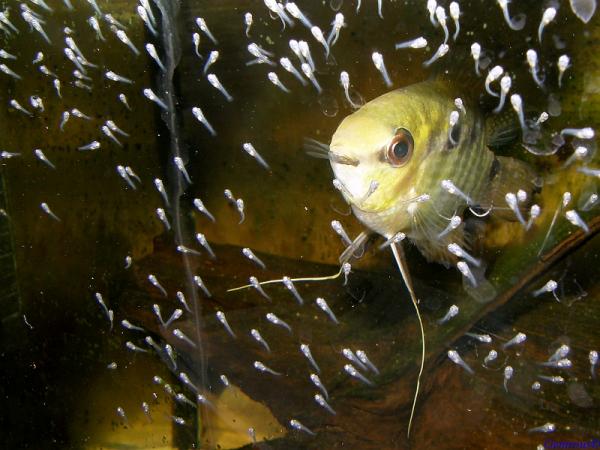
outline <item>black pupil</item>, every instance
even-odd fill
[[[405,140],[401,140],[394,145],[393,150],[394,156],[399,160],[400,160],[404,159],[407,155],[409,151],[409,149],[408,142]]]

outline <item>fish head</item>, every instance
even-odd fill
[[[450,99],[440,100],[421,86],[411,87],[390,92],[373,100],[343,120],[332,137],[329,157],[335,178],[341,183],[343,196],[352,206],[356,216],[368,227],[383,235],[391,235],[410,226],[410,215],[407,211],[411,204],[431,194],[428,190],[434,185],[428,175],[436,161],[435,156],[447,148],[448,125],[447,118],[452,110],[453,103]]]

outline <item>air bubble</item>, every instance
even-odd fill
[[[339,105],[337,101],[333,95],[327,93],[320,96],[318,100],[319,106],[320,104],[321,111],[325,116],[330,117],[334,117],[338,114],[339,110]]]
[[[330,0],[329,5],[331,9],[335,12],[338,12],[341,8],[343,4],[343,0]]]
[[[550,93],[548,97],[548,106],[547,111],[549,115],[555,117],[560,116],[562,110],[560,102],[556,95],[554,93]]]
[[[356,90],[352,88],[349,88],[349,96],[352,101],[355,105],[362,106],[366,103],[364,97]]]
[[[573,12],[577,17],[585,23],[589,22],[594,14],[596,7],[596,0],[570,0],[570,5]]]

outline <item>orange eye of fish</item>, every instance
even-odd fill
[[[412,136],[408,130],[404,129],[399,129],[388,145],[386,153],[386,159],[393,167],[400,167],[406,164],[410,159],[413,152],[414,142]]]

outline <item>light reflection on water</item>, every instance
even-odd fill
[[[329,226],[332,219],[340,220],[352,237],[362,229],[331,184],[330,163],[306,157],[302,144],[307,137],[328,143],[341,119],[352,112],[338,79],[341,69],[349,72],[353,98],[372,99],[388,91],[370,59],[372,51],[381,51],[395,88],[437,77],[447,77],[465,99],[471,90],[483,91],[483,80],[474,78],[469,45],[477,39],[491,62],[509,69],[529,111],[556,111],[558,98],[561,114],[548,120],[548,130],[597,125],[597,23],[583,27],[564,4],[539,45],[536,36],[541,7],[514,2],[510,8],[527,13],[527,28],[519,33],[508,30],[498,6],[462,1],[461,34],[447,58],[426,71],[422,66],[443,39],[442,30],[433,28],[421,2],[383,2],[383,20],[377,17],[376,3],[364,3],[357,15],[354,2],[298,3],[299,8],[328,34],[335,10],[341,10],[347,23],[327,62],[322,47],[300,23],[282,31],[279,19],[272,19],[262,2],[182,2],[175,33],[181,40],[181,55],[173,81],[181,149],[193,184],[186,186],[176,215],[154,188],[153,179],[160,177],[171,195],[183,178],[173,169],[169,130],[156,107],[140,93],[149,86],[159,94],[159,68],[144,52],[143,43],[153,40],[164,58],[164,48],[144,29],[131,0],[98,4],[127,26],[125,31],[142,54],[137,57],[101,22],[105,42],[98,40],[86,20],[94,10],[83,1],[70,13],[58,1],[51,15],[33,4],[29,5],[45,17],[50,46],[21,20],[18,2],[7,2],[11,18],[21,31],[19,35],[2,34],[2,48],[18,57],[4,62],[23,78],[19,80],[3,75],[2,105],[14,98],[31,111],[30,95],[41,96],[45,107],[31,118],[11,108],[2,108],[2,149],[22,155],[3,160],[2,173],[11,238],[5,237],[6,273],[17,271],[21,313],[10,316],[16,297],[6,296],[4,385],[10,411],[1,433],[12,446],[35,448],[41,440],[56,448],[188,448],[196,439],[209,447],[235,448],[252,442],[247,428],[254,427],[257,440],[270,439],[274,448],[388,448],[406,446],[406,430],[420,353],[417,323],[407,295],[389,253],[372,251],[355,263],[347,287],[340,280],[295,284],[306,305],[301,307],[282,285],[264,286],[271,303],[253,289],[227,293],[253,275],[262,280],[335,274],[342,245]],[[549,421],[556,424],[555,440],[584,440],[598,431],[589,407],[599,400],[598,383],[591,378],[588,351],[600,346],[594,331],[597,245],[561,217],[541,259],[536,256],[563,191],[570,191],[579,209],[596,189],[594,179],[561,167],[573,150],[567,147],[550,157],[533,156],[518,146],[501,151],[528,161],[546,178],[538,199],[543,211],[537,226],[528,234],[515,222],[491,221],[477,233],[477,248],[499,297],[483,305],[466,296],[459,272],[425,261],[416,248],[408,246],[408,259],[425,320],[428,349],[422,395],[418,403],[411,442],[415,448],[535,446],[544,438],[526,431]],[[278,67],[245,64],[253,58],[245,48],[250,41],[299,65],[287,44],[291,37],[308,41],[323,94]],[[219,41],[217,46],[201,33],[200,54],[218,48],[220,56],[211,69],[235,99],[230,103],[206,81],[191,38],[201,15]],[[89,68],[91,91],[71,85],[74,66],[63,55],[65,25],[75,30],[74,38],[86,57],[100,68]],[[381,373],[362,369],[374,387],[349,378],[344,369],[343,348],[363,349]],[[300,343],[309,343],[336,416],[315,404],[309,373],[316,370],[299,350]],[[182,254],[174,249],[182,243],[200,253],[185,256],[193,273],[201,276],[213,297],[200,294],[198,306],[191,301],[192,280],[186,279]],[[573,368],[556,372],[538,366],[562,343],[570,345]],[[538,49],[548,91],[536,89],[523,56],[529,46]],[[184,371],[208,401],[196,409],[166,393],[164,383],[193,400],[196,393],[177,376]],[[177,349],[177,370],[163,349],[159,358],[143,338],[148,335]],[[131,136],[120,136],[123,147],[104,137],[99,127],[110,119]],[[566,51],[573,64],[564,75],[564,90],[557,90],[555,60]],[[32,58],[41,49],[46,67],[60,78],[62,99]],[[185,239],[178,243],[155,215],[158,207],[166,208],[170,225],[180,225]],[[395,43],[423,35],[431,42],[426,50],[394,50]],[[179,307],[185,315],[169,329],[160,326],[151,305],[159,304],[164,321]],[[117,165],[131,166],[140,179],[134,192],[115,170]],[[452,346],[476,372],[472,377],[445,358]],[[558,303],[550,293],[534,298],[529,294],[550,279],[558,280]],[[566,377],[564,386],[544,382],[539,392],[530,388],[539,373]],[[245,201],[245,221],[222,195],[225,188]],[[249,141],[271,166],[269,173],[241,149]],[[521,330],[527,334],[526,344],[500,352],[500,345]],[[61,112],[76,107],[94,119],[71,118],[60,131]],[[218,257],[213,261],[194,239],[196,232],[204,233]],[[268,267],[263,271],[242,256],[241,247],[250,247]],[[191,112],[198,105],[218,134],[213,138]],[[336,324],[313,303],[317,297],[325,298],[341,324]],[[99,291],[115,316],[113,329],[93,295]],[[475,344],[464,333],[491,333],[494,345]],[[193,210],[193,198],[201,198],[217,223]],[[264,319],[270,311],[290,325],[293,335]],[[266,77],[272,69],[292,92],[282,93]],[[460,314],[443,326],[435,323],[455,303]],[[135,83],[114,83],[102,75],[109,68]],[[242,16],[247,9],[254,17],[249,40],[245,37]],[[480,363],[491,348],[499,350],[499,359],[487,368]],[[294,417],[318,435],[291,430],[288,421]],[[233,339],[214,316],[222,310],[237,338]],[[271,348],[270,354],[248,334],[255,327]],[[257,359],[282,375],[260,373],[251,366]],[[196,348],[172,336],[174,325],[195,342]],[[126,318],[148,332],[125,331],[119,323]],[[55,171],[32,155],[39,147],[56,167]],[[153,273],[169,295],[166,299],[146,278]],[[503,367],[511,363],[515,376],[503,388]],[[97,139],[101,149],[85,152],[76,149]],[[46,201],[61,222],[51,219],[39,207]],[[581,215],[597,231],[594,209]],[[188,298],[191,314],[175,297],[178,290]],[[492,109],[498,100],[483,96],[483,108]],[[150,353],[126,351],[126,340]],[[125,92],[131,112],[116,97]],[[125,256],[132,256],[133,266],[126,270]],[[232,386],[223,386],[221,375],[226,374]],[[141,408],[142,401],[150,405],[149,417]],[[27,403],[14,395],[23,390]],[[120,405],[127,418],[114,413]]]

